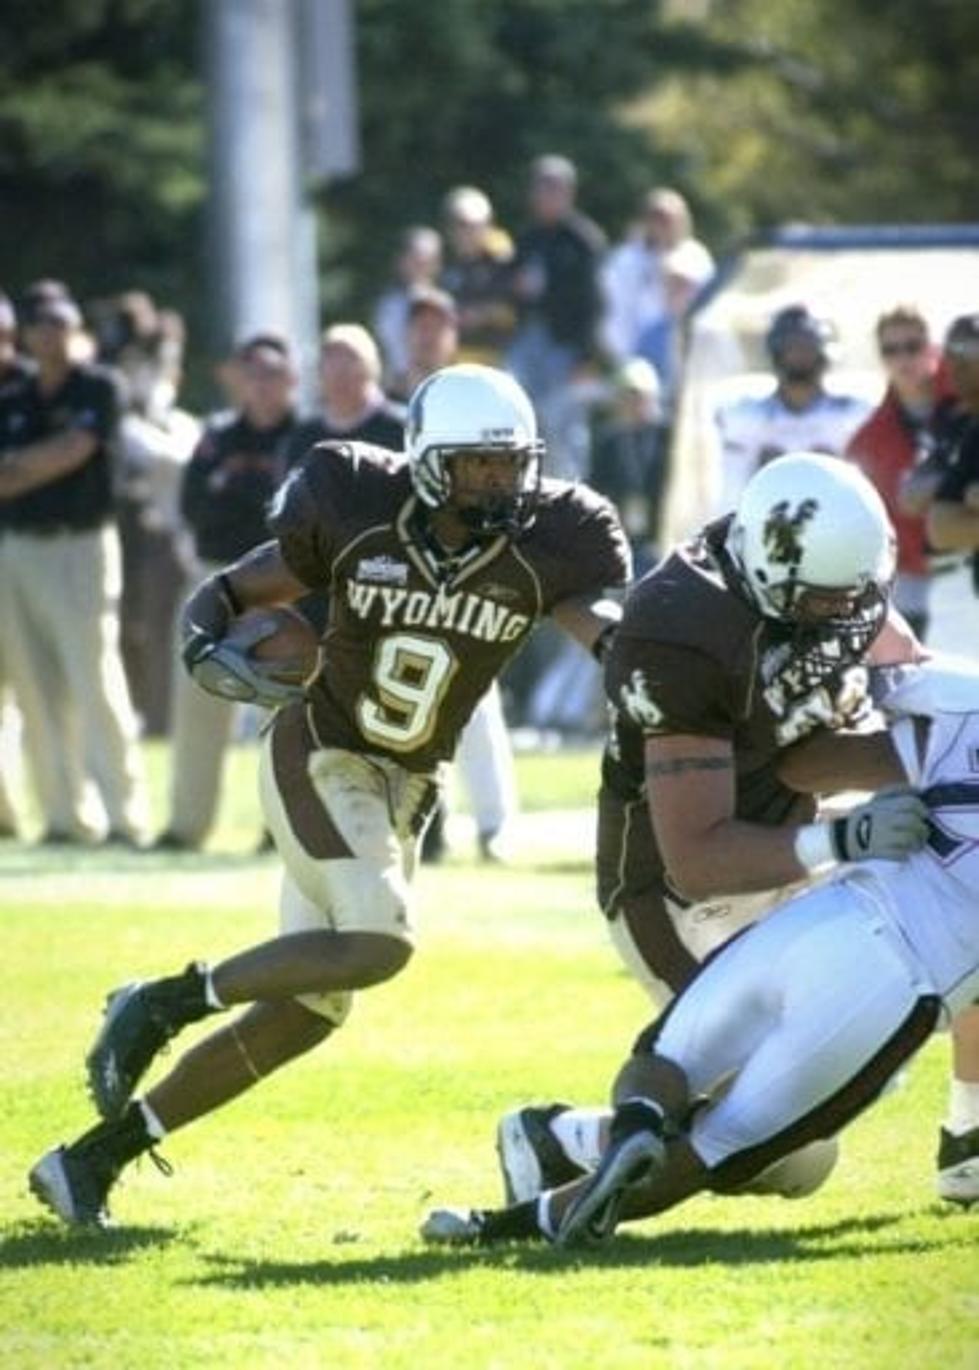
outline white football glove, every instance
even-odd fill
[[[850,862],[874,859],[898,861],[921,849],[927,840],[929,832],[928,819],[929,811],[921,796],[909,788],[894,788],[881,791],[831,824],[832,844],[837,860]]]

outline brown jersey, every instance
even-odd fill
[[[450,555],[432,546],[403,455],[360,444],[317,446],[291,474],[276,497],[268,522],[289,568],[309,589],[329,596],[329,613],[321,669],[309,691],[315,732],[320,744],[390,756],[412,771],[427,771],[453,754],[460,732],[481,697],[539,620],[563,600],[626,583],[630,568],[627,544],[613,506],[583,485],[545,479],[533,526],[516,541],[499,535]]]

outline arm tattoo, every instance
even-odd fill
[[[730,770],[733,765],[732,757],[703,757],[701,758],[680,758],[659,762],[647,762],[645,766],[645,777],[652,778],[676,775],[691,771],[711,771]]]

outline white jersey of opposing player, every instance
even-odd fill
[[[865,400],[854,395],[823,391],[806,409],[798,410],[787,407],[775,391],[764,397],[744,396],[719,406],[715,416],[719,442],[721,513],[734,508],[746,483],[760,466],[777,456],[794,451],[811,451],[834,455],[842,455],[851,436],[868,415],[872,406]]]
[[[979,998],[979,671],[972,662],[936,658],[932,663],[895,673],[898,681],[881,703],[891,722],[892,735],[911,784],[923,791],[931,810],[931,833],[926,847],[903,863],[874,862],[850,869],[841,878],[864,886],[900,933],[952,1014]]]

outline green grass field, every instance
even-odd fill
[[[0,892],[6,997],[0,1025],[0,1206],[0,1364],[4,1367],[294,1367],[475,1368],[736,1367],[926,1367],[973,1370],[979,1365],[979,1212],[952,1211],[932,1198],[934,1144],[944,1099],[947,1043],[936,1038],[914,1064],[905,1085],[850,1129],[840,1167],[825,1191],[806,1201],[701,1198],[666,1218],[623,1230],[607,1249],[586,1254],[517,1246],[483,1252],[431,1251],[415,1235],[419,1220],[434,1203],[495,1203],[494,1120],[517,1101],[558,1098],[597,1102],[646,1012],[644,997],[618,967],[592,903],[590,864],[577,827],[537,820],[533,846],[506,871],[468,864],[466,852],[420,876],[424,936],[419,956],[401,979],[362,997],[342,1035],[225,1111],[168,1140],[163,1150],[177,1172],[168,1180],[145,1160],[115,1193],[116,1229],[108,1235],[66,1232],[26,1194],[25,1173],[39,1152],[89,1123],[81,1066],[106,990],[127,977],[178,968],[192,956],[216,957],[272,931],[277,879],[275,859],[248,855],[258,829],[248,749],[237,750],[229,776],[226,809],[211,853],[188,859],[92,852],[69,858],[7,845],[0,849]],[[528,808],[585,804],[594,787],[595,755],[520,758],[521,786]],[[152,757],[157,808],[163,783],[158,748]]]

